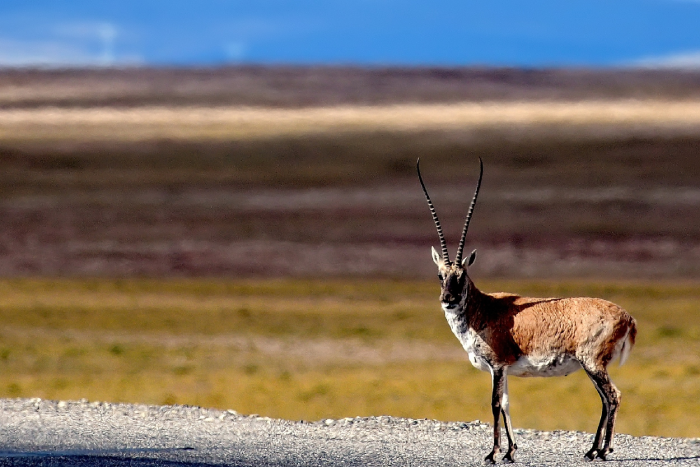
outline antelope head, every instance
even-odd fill
[[[417,170],[419,179],[438,233],[442,252],[442,256],[431,246],[433,260],[438,268],[438,277],[441,283],[441,292],[440,299],[442,308],[446,312],[456,312],[465,307],[467,298],[469,280],[467,268],[472,265],[476,257],[476,249],[466,258],[462,259],[466,236],[479,191],[483,174],[483,163],[480,157],[480,176],[467,214],[454,263],[450,261],[445,238],[435,209],[430,198],[422,178],[419,165],[420,158],[417,162]]]

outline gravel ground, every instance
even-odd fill
[[[490,425],[479,421],[446,423],[427,419],[417,420],[388,417],[349,418],[311,422],[279,420],[255,416],[243,416],[233,411],[221,411],[188,406],[153,406],[77,401],[49,401],[38,399],[2,399],[0,403],[0,466],[313,466],[340,465],[345,466],[394,465],[425,466],[482,465],[482,459],[489,451],[491,435]],[[700,465],[700,439],[681,439],[617,435],[615,453],[608,458],[616,465],[632,466],[653,465]],[[519,465],[584,465],[583,454],[590,446],[592,434],[564,431],[546,432],[516,429],[518,446],[517,459]]]

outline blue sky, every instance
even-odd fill
[[[539,66],[682,66],[700,68],[700,0],[516,0],[494,1],[338,0],[166,0],[70,0],[1,0],[0,5],[0,66],[82,66],[159,65],[194,66],[244,63],[273,64],[446,65]]]

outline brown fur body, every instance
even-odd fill
[[[469,287],[468,305],[464,311],[468,327],[478,334],[486,345],[482,350],[491,367],[512,366],[521,358],[528,357],[546,359],[549,355],[566,356],[581,362],[585,362],[586,366],[605,368],[615,358],[621,356],[623,340],[629,333],[630,345],[634,343],[636,331],[635,320],[625,310],[610,302],[601,299],[584,297],[576,298],[530,298],[507,293],[484,294],[471,283]],[[518,376],[549,376],[532,373]]]

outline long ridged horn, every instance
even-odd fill
[[[459,244],[457,253],[455,263],[459,265],[461,263],[462,255],[465,243],[466,236],[468,228],[473,212],[477,199],[482,179],[483,173],[483,162],[480,156],[479,158],[480,164],[480,175],[478,180],[473,198],[469,208],[462,234]]]
[[[420,161],[420,158],[418,158],[417,163],[417,169],[419,180],[427,200],[429,208],[437,230],[439,236],[442,252],[443,259],[446,265],[450,264],[446,241],[435,209],[432,203],[422,178],[419,165]]]

